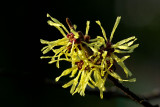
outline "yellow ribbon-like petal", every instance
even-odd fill
[[[121,59],[116,56],[117,55],[112,54],[113,59],[115,59],[119,66],[120,65],[121,66],[126,74],[126,77],[133,75],[132,74],[129,70],[125,65],[123,61],[125,61],[123,60],[129,57],[127,56],[128,57],[124,57]]]
[[[86,33],[84,34],[88,35],[89,29],[90,25],[89,27],[90,21],[87,21],[86,26]]]
[[[101,22],[99,20],[95,22],[100,26],[100,27],[102,31],[102,33],[106,41],[107,41],[107,39],[105,31],[101,25]]]
[[[59,79],[63,76],[65,76],[71,73],[77,66],[70,68],[63,71],[61,75],[55,79],[57,81],[55,82],[59,81]]]
[[[115,24],[111,33],[110,39],[110,43],[112,41],[114,33],[120,21],[121,17],[119,17],[121,16],[117,17]]]
[[[69,33],[69,32],[63,24],[56,19],[52,17],[47,13],[47,17],[50,17],[52,20],[53,21],[58,24],[61,25],[64,30],[68,33]]]

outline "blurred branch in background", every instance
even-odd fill
[[[145,99],[141,97],[140,97],[134,93],[128,88],[124,86],[116,79],[110,75],[108,75],[108,78],[112,81],[114,85],[120,89],[122,90],[120,91],[123,91],[126,95],[132,99],[132,100],[137,102],[145,107],[159,107],[159,105],[153,105]]]
[[[128,96],[127,96],[121,92],[118,91],[116,87],[111,87],[113,88],[107,89],[108,90],[104,92],[104,99],[106,99],[118,97],[128,98]],[[160,98],[160,88],[156,88],[158,89],[154,89],[151,93],[146,93],[145,95],[145,93],[139,96],[141,96],[141,97],[146,99],[147,100],[153,100],[159,98]],[[45,79],[45,83],[48,84],[50,84],[56,87],[57,87],[61,88],[63,84],[62,82],[55,82],[54,80],[50,79]],[[100,96],[99,95],[99,91],[96,89],[87,88],[86,91],[87,94],[96,95]]]
[[[153,90],[151,93],[145,94],[138,96],[129,90],[129,88],[127,88],[120,83],[114,78],[110,76],[109,79],[119,88],[123,91],[124,91],[125,94],[122,93],[118,91],[116,87],[113,87],[104,92],[104,99],[116,98],[117,97],[129,98],[129,97],[140,104],[141,104],[145,107],[159,107],[159,105],[153,105],[148,102],[148,100],[152,100],[158,98],[160,98],[160,89],[158,88]],[[62,87],[63,83],[58,82],[58,83],[53,80],[49,79],[47,79],[45,80],[47,84],[52,84],[56,87],[60,87],[58,88]],[[87,94],[99,96],[99,91],[96,89],[92,90],[94,89],[87,88],[86,91]],[[125,95],[126,94],[128,95]]]
[[[130,97],[131,94],[135,95],[134,93],[129,90],[129,88],[127,88],[120,83],[116,81],[118,80],[111,80],[116,78],[109,77],[109,79],[118,87],[114,87],[107,89],[108,90],[104,92],[104,99],[118,98],[119,97],[128,98],[129,100],[129,97],[121,92],[117,90],[119,89],[117,88],[119,88],[127,94],[129,94]],[[136,97],[139,97],[135,99],[131,98],[131,99],[135,100],[139,103],[146,107],[159,107],[158,105],[154,105],[154,106],[149,103],[148,100],[151,100],[160,98],[160,88],[156,88],[158,89],[154,89],[152,92],[148,93],[145,93],[138,96],[136,94]],[[31,76],[31,74],[29,73],[11,72],[13,73],[9,72],[2,72],[4,71],[0,72],[0,78],[3,77],[16,78],[20,77]],[[45,84],[52,85],[54,87],[58,88],[62,88],[63,83],[61,82],[55,82],[55,80],[47,78],[44,79],[42,78]],[[86,94],[99,96],[99,91],[96,89],[92,89],[87,87],[85,93],[86,91]],[[126,92],[126,90],[128,91],[130,92]],[[136,99],[140,99],[138,100]],[[117,82],[114,82],[115,81]],[[139,102],[140,101],[142,102]]]

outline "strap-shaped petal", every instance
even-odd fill
[[[82,72],[83,71],[79,71],[78,75],[77,76],[74,80],[73,84],[71,88],[70,93],[73,95],[76,87],[78,83],[78,80]]]
[[[59,81],[59,79],[63,76],[65,76],[71,73],[77,66],[70,68],[63,71],[61,75],[55,79],[57,81],[55,82]]]
[[[52,58],[54,56],[41,56],[40,58],[42,59],[47,58]]]
[[[47,23],[52,26],[58,27],[62,26],[60,24],[56,23],[52,22],[54,21],[48,20]]]
[[[103,58],[101,62],[101,75],[104,76],[104,70],[103,72],[104,68],[105,63],[106,65],[106,60],[105,60],[107,55],[107,51],[104,51],[104,53],[102,55]]]
[[[63,38],[61,39],[57,39],[59,40],[48,42],[50,41],[42,40],[41,38],[41,43],[43,44],[47,44],[49,45],[44,47],[40,50],[44,52],[42,53],[45,54],[49,52],[51,50],[53,50],[53,52],[58,53],[56,51],[60,50],[58,49],[52,49],[56,46],[58,46],[62,45],[62,47],[60,48],[68,46],[69,44],[67,40],[67,38]],[[64,45],[64,46],[63,47],[63,45]]]
[[[90,25],[90,21],[87,21],[86,24],[86,33],[84,34],[88,35],[89,30],[90,26],[88,25]]]
[[[139,44],[135,44],[133,47],[129,47],[129,49],[127,50],[123,50],[115,49],[114,52],[117,53],[132,53],[133,52],[135,48],[139,46]]]
[[[72,86],[70,90],[70,94],[71,92],[72,96],[74,92],[78,83],[78,79],[75,79]]]
[[[76,89],[72,95],[74,95],[76,93],[81,91],[82,89],[83,83],[86,77],[86,73],[84,72],[82,72],[81,75],[80,81]],[[83,94],[82,93],[82,95],[83,95]]]
[[[57,61],[66,61],[71,62],[73,60],[70,59],[62,58],[58,60],[52,60],[49,62],[47,63],[51,64]]]
[[[134,78],[126,80],[121,78],[117,73],[113,72],[110,72],[108,69],[107,73],[110,74],[110,75],[118,80],[120,81],[118,82],[125,82],[123,81],[128,82],[135,82],[136,80],[136,78]]]
[[[89,73],[88,71],[82,72],[80,81],[77,88],[74,93],[78,92],[78,94],[79,92],[81,96],[84,96],[85,94],[85,89],[89,81],[89,78],[92,73],[92,69]]]
[[[117,48],[116,47],[128,42],[132,40],[135,41],[136,37],[135,39],[135,36],[131,36],[133,37],[130,37],[126,39],[124,39],[120,41],[113,45],[112,46],[113,48]],[[131,42],[129,46],[132,44],[134,43],[132,43]]]
[[[53,26],[57,28],[64,37],[67,37],[65,33],[61,27],[60,26],[62,25],[58,24],[57,24],[49,20],[49,21],[46,22],[51,26]]]
[[[46,40],[41,39],[40,38],[40,42],[43,44],[49,44],[51,42]]]
[[[128,56],[124,56],[119,60],[122,62],[131,56],[129,54]]]
[[[136,44],[130,47],[125,45],[123,45],[117,46],[117,48],[127,50],[131,50],[136,48],[140,45],[138,44]]]
[[[60,25],[61,25],[62,29],[63,28],[68,34],[69,32],[63,24],[56,19],[52,17],[47,13],[47,17],[50,17],[52,20],[54,22]]]
[[[64,88],[66,88],[70,86],[74,83],[74,79],[70,81],[62,86]]]
[[[112,41],[114,33],[120,21],[121,17],[120,16],[118,17],[117,18],[112,31],[111,34],[110,39],[110,43]]]
[[[88,86],[94,89],[95,87],[95,86],[88,82]]]
[[[117,55],[112,54],[113,59],[115,59],[119,66],[120,65],[122,67],[126,75],[126,77],[133,75],[132,74],[129,70],[125,65],[123,61],[127,58],[129,57],[124,57],[121,59],[116,56]]]
[[[77,25],[74,24],[73,26],[75,30],[77,29]]]
[[[78,70],[78,67],[74,69],[71,74],[70,77],[74,77]]]
[[[137,39],[136,37],[135,39],[123,45],[127,46],[131,46]]]
[[[95,22],[100,26],[100,27],[102,31],[102,33],[106,41],[107,41],[107,39],[106,34],[104,29],[101,25],[101,22],[99,20]]]
[[[58,56],[57,62],[56,65],[58,69],[59,67],[59,61],[60,57],[65,53],[60,53]]]

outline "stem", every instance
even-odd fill
[[[118,80],[113,77],[109,75],[108,74],[108,78],[115,84],[115,86],[122,90],[125,94],[135,101],[141,104],[146,107],[159,107],[158,105],[154,105],[154,106],[149,103],[148,101],[143,99],[139,97],[135,94],[132,92],[127,88],[120,83],[119,82]],[[29,72],[29,74],[25,72],[15,72],[11,73],[11,72],[2,71],[1,73],[0,71],[0,77],[5,77],[13,79],[15,79],[15,77],[18,78],[28,78],[28,75],[31,79],[31,77],[34,78],[36,74],[31,73],[31,75]],[[126,98],[127,97],[120,93],[117,93],[117,90],[113,88],[110,88],[110,89],[104,92],[104,98],[109,99],[107,98],[114,97],[122,97]],[[55,87],[57,88],[58,87],[62,87],[63,83],[59,82],[58,83],[51,79],[48,79],[48,78],[44,80],[46,84],[51,84]],[[152,98],[150,99],[159,98],[160,96],[160,95],[159,91],[157,92],[159,93],[152,91],[154,92],[147,94],[149,95],[142,95],[147,97],[144,98],[149,99]],[[99,96],[99,91],[97,90],[92,90],[86,89],[86,93],[93,95],[95,95]],[[159,88],[155,90],[157,90],[160,90]],[[23,82],[23,79],[22,80]]]
[[[108,78],[114,83],[114,85],[120,89],[128,96],[133,100],[137,102],[145,107],[160,107],[157,105],[153,105],[151,104],[146,100],[142,98],[141,98],[135,94],[131,91],[130,92],[129,88],[127,88],[121,84],[118,80],[113,77],[109,75],[108,74]]]
[[[129,88],[127,88],[124,86],[116,79],[110,75],[108,73],[108,78],[113,82],[115,86],[122,90],[125,94],[131,98],[132,100],[137,102],[145,107],[159,107],[159,105],[153,105],[146,100],[142,98],[141,98],[135,94],[131,91],[130,92]],[[88,48],[90,47],[84,46],[86,53],[88,53],[90,55],[89,53],[91,53],[91,50]]]

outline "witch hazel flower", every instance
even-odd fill
[[[80,95],[84,96],[85,94],[85,89],[87,85],[88,85],[93,88],[95,87],[91,84],[94,83],[95,82],[91,79],[91,75],[93,71],[94,70],[90,70],[90,68],[94,68],[97,66],[93,64],[88,59],[89,53],[86,53],[86,49],[87,47],[81,45],[85,45],[81,42],[88,41],[90,37],[88,36],[89,28],[89,21],[87,21],[86,32],[84,36],[83,33],[79,31],[76,31],[76,25],[72,25],[71,21],[67,18],[66,21],[70,29],[70,33],[63,24],[56,19],[47,14],[47,17],[49,17],[52,19],[48,21],[48,24],[57,28],[63,36],[63,37],[64,38],[53,41],[49,41],[41,39],[42,40],[40,40],[42,44],[46,44],[48,46],[46,46],[41,50],[43,54],[47,54],[50,50],[51,51],[55,54],[52,56],[43,56],[40,58],[51,58],[51,62],[50,60],[49,64],[56,62],[57,62],[57,66],[59,69],[59,61],[63,61],[61,60],[67,61],[71,63],[71,68],[69,68],[63,71],[61,75],[54,80],[58,81],[63,76],[65,76],[69,74],[71,74],[70,77],[73,78],[71,81],[63,85],[64,88],[66,88],[70,86],[72,86],[70,92],[71,94],[80,93]],[[53,49],[58,46],[60,46],[60,48]],[[65,56],[66,57],[61,57],[61,56]],[[90,80],[92,83],[89,83]],[[76,74],[76,78],[75,76]]]
[[[56,64],[59,69],[59,61],[62,61],[63,60],[71,62],[71,61],[75,58],[71,57],[76,55],[73,55],[73,53],[76,47],[78,47],[80,42],[82,38],[81,39],[82,35],[81,32],[77,31],[79,32],[74,31],[76,30],[76,25],[72,25],[69,19],[67,17],[66,21],[67,21],[70,28],[70,33],[63,24],[56,19],[52,17],[48,14],[47,13],[47,17],[48,17],[52,20],[48,20],[47,23],[51,26],[53,26],[57,28],[63,36],[63,37],[64,38],[53,41],[49,41],[41,39],[40,38],[40,42],[43,44],[45,44],[48,46],[43,47],[41,51],[42,51],[43,54],[45,54],[49,52],[49,51],[53,51],[54,52],[54,56],[42,56],[41,59],[45,58],[49,58],[52,60],[48,63],[50,64],[56,62],[58,63]],[[65,58],[61,58],[62,55],[65,55]],[[54,47],[57,47],[59,46],[61,47],[57,49]]]
[[[101,25],[100,21],[96,21],[96,22],[100,27],[102,31],[103,37],[99,36],[98,37],[92,40],[88,34],[90,26],[90,21],[87,21],[86,26],[86,30],[85,35],[80,31],[76,31],[76,25],[72,25],[71,21],[67,18],[66,17],[66,21],[70,29],[70,33],[65,26],[56,19],[47,14],[47,17],[49,17],[52,19],[48,21],[48,24],[57,28],[63,36],[63,37],[64,38],[53,41],[40,40],[42,44],[48,45],[41,49],[44,55],[50,51],[51,51],[55,54],[52,56],[43,56],[40,58],[51,58],[50,64],[56,62],[57,67],[59,68],[59,61],[63,61],[61,60],[67,61],[71,63],[71,67],[63,71],[61,75],[56,78],[56,83],[62,77],[70,74],[70,78],[72,78],[72,79],[61,87],[66,88],[71,86],[70,94],[74,95],[75,93],[79,93],[82,96],[86,95],[85,94],[85,90],[87,86],[93,88],[97,87],[100,91],[100,97],[103,98],[103,92],[106,90],[105,85],[106,80],[109,74],[110,75],[120,81],[120,82],[125,81],[134,82],[135,78],[128,80],[124,80],[116,73],[115,72],[115,62],[119,64],[124,70],[124,73],[125,71],[127,77],[132,75],[131,73],[125,65],[123,61],[129,57],[130,56],[125,56],[121,58],[119,58],[114,54],[117,53],[131,53],[137,46],[138,48],[138,44],[132,46],[133,42],[138,38],[132,37],[128,38],[116,43],[117,44],[112,44],[111,41],[113,37],[113,35],[117,27],[121,17],[118,17],[112,31],[110,38],[110,40],[107,39],[105,31]],[[56,49],[54,48],[58,46],[61,48]],[[61,57],[64,56],[66,57]]]
[[[130,37],[126,39],[120,41],[115,44],[112,44],[111,42],[113,38],[114,33],[120,21],[121,17],[117,17],[115,24],[111,33],[109,41],[108,39],[107,39],[105,31],[101,25],[100,21],[96,21],[96,22],[100,27],[102,31],[103,36],[105,41],[101,46],[96,49],[94,49],[95,53],[101,53],[97,56],[102,57],[99,59],[101,62],[101,74],[104,75],[105,73],[109,74],[114,77],[120,81],[126,81],[133,82],[137,80],[134,78],[129,80],[125,80],[121,79],[119,75],[113,71],[116,71],[112,68],[114,68],[114,64],[115,62],[122,67],[126,75],[126,77],[131,76],[132,76],[132,74],[126,66],[125,67],[124,60],[125,60],[131,56],[128,55],[121,58],[117,58],[119,57],[114,53],[130,53],[134,51],[134,49],[138,47],[139,45],[140,44],[131,45],[138,39],[134,36]]]
[[[114,71],[116,70],[115,63],[116,63],[121,66],[125,73],[127,78],[130,76],[132,76],[132,74],[129,69],[128,69],[124,63],[124,59],[125,60],[131,56],[128,55],[121,58],[117,58],[119,57],[115,54],[118,53],[132,53],[136,47],[137,48],[140,45],[138,44],[133,45],[133,43],[138,39],[134,36],[130,37],[126,39],[120,41],[115,44],[112,44],[112,41],[114,33],[120,21],[121,17],[117,17],[117,19],[114,26],[109,40],[107,39],[106,34],[104,29],[101,25],[100,21],[96,21],[96,22],[100,27],[102,31],[103,37],[99,36],[96,36],[98,37],[94,39],[90,39],[89,42],[82,42],[92,50],[93,54],[88,57],[89,60],[92,60],[92,63],[98,66],[96,70],[100,73],[100,77],[102,81],[101,82],[97,82],[97,84],[93,84],[100,89],[100,97],[103,98],[103,91],[105,91],[105,88],[101,88],[102,86],[104,87],[107,76],[110,75],[115,78],[121,82],[126,81],[131,82],[135,82],[136,80],[136,78],[128,79],[130,80],[124,79],[123,79]],[[88,51],[90,51],[89,49]]]

